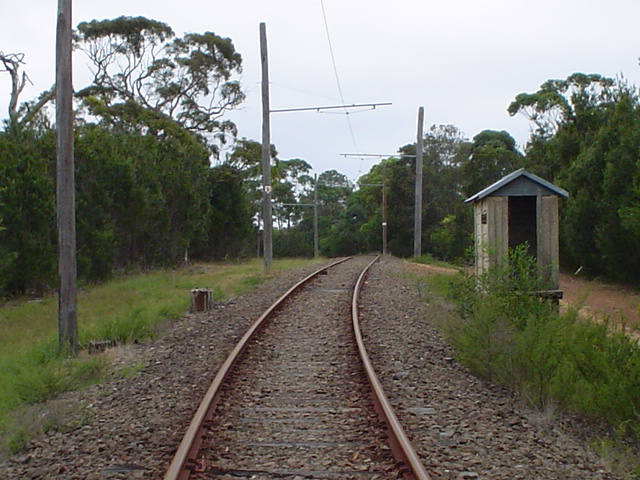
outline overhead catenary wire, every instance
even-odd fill
[[[328,100],[335,101],[339,100],[334,97],[326,95],[321,94],[296,87],[291,86],[276,82],[270,81],[270,85],[278,87],[282,89],[289,90],[320,98],[324,98]]]
[[[325,29],[327,37],[329,49],[338,90],[342,104],[346,104],[342,90],[340,82],[334,53],[331,38],[324,4],[324,0],[320,0],[321,7]],[[360,151],[359,150],[357,143],[350,118],[348,114],[349,113],[345,108],[346,117],[351,137],[356,151]]]

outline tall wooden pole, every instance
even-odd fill
[[[76,356],[78,348],[77,301],[77,285],[75,210],[74,148],[73,127],[72,50],[72,0],[59,0],[58,5],[56,50],[56,117],[57,139],[57,213],[59,260],[59,299],[58,306],[59,346],[61,353]]]
[[[318,219],[318,178],[316,173],[314,176],[314,201],[313,205],[314,209],[314,257],[315,259],[319,258],[319,242]]]
[[[263,226],[264,238],[263,245],[264,251],[263,260],[265,272],[270,272],[272,265],[272,214],[271,191],[271,168],[270,129],[269,75],[268,74],[268,62],[266,32],[266,27],[265,23],[260,23],[260,39],[261,55],[262,77],[262,170],[263,178]]]
[[[415,191],[414,222],[414,257],[421,257],[422,230],[422,205],[423,201],[422,197],[423,181],[423,129],[424,107],[420,106],[418,114],[417,145],[416,148],[416,168]]]
[[[386,163],[383,163],[383,174],[382,197],[382,213],[383,217],[382,222],[382,254],[383,256],[387,254],[387,233],[388,229],[387,216],[387,182]]]

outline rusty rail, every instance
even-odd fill
[[[200,404],[183,438],[165,475],[163,480],[184,480],[188,478],[192,469],[197,468],[197,461],[196,456],[202,442],[203,430],[207,422],[211,417],[220,398],[221,388],[231,369],[248,343],[266,320],[276,310],[281,306],[284,301],[296,291],[315,277],[332,267],[349,259],[349,257],[334,262],[317,270],[306,277],[292,287],[267,309],[249,329],[231,352],[221,367]]]
[[[306,277],[292,287],[267,309],[245,334],[229,355],[221,367],[204,397],[185,434],[165,475],[163,480],[186,480],[192,471],[198,468],[196,456],[202,442],[203,430],[210,419],[220,398],[222,385],[245,347],[263,324],[282,304],[291,295],[315,277],[332,267],[349,259],[344,258],[319,269]],[[376,257],[363,271],[357,280],[352,299],[352,312],[353,330],[365,371],[372,389],[375,407],[378,414],[388,427],[388,437],[394,456],[403,469],[403,474],[406,480],[431,480],[408,439],[385,394],[369,359],[361,334],[358,315],[358,304],[360,292],[369,269],[380,257]]]
[[[353,330],[364,367],[372,389],[375,407],[378,414],[387,425],[389,441],[394,456],[398,462],[404,466],[403,476],[408,480],[431,480],[415,451],[387,398],[370,361],[362,336],[359,319],[358,304],[361,289],[370,268],[380,257],[376,257],[362,272],[355,286],[352,301],[352,314]]]

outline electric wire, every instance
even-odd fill
[[[274,82],[270,81],[269,84],[283,89],[294,91],[316,97],[334,101],[338,101],[336,98],[320,94],[306,90]]]
[[[346,104],[342,90],[340,82],[332,44],[331,39],[324,3],[324,0],[320,0],[325,29],[327,37],[329,48],[331,58],[335,77],[337,84],[338,90],[342,103]],[[355,137],[352,125],[350,120],[349,113],[345,107],[345,112],[350,133],[356,152],[359,152],[359,150]]]

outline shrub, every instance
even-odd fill
[[[627,433],[637,438],[640,431],[640,350],[636,342],[623,332],[613,330],[609,324],[580,318],[575,309],[561,315],[551,302],[530,293],[544,289],[534,258],[530,257],[524,248],[510,252],[508,261],[479,278],[467,275],[457,279],[451,291],[459,306],[460,314],[459,319],[446,327],[447,337],[457,350],[459,359],[475,373],[519,393],[534,406],[543,408],[551,404],[605,422],[613,430],[624,424]]]

